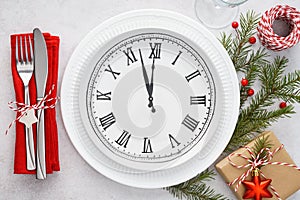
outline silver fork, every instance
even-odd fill
[[[24,97],[24,102],[26,105],[30,105],[29,87],[28,87],[30,79],[32,78],[33,73],[34,69],[33,60],[33,50],[30,36],[28,36],[29,43],[30,55],[28,53],[27,39],[25,35],[24,37],[25,45],[25,56],[24,53],[22,43],[23,38],[21,36],[20,39],[20,45],[18,45],[18,37],[16,37],[16,48],[15,55],[16,61],[17,71],[19,75],[22,80],[24,87],[25,96]],[[28,170],[32,170],[36,169],[35,159],[34,142],[33,135],[32,126],[30,127],[25,127],[26,153],[26,159],[27,163],[26,165]],[[20,60],[19,57],[19,48],[20,46]]]

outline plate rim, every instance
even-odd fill
[[[67,64],[63,75],[62,82],[60,90],[61,102],[61,114],[64,126],[68,136],[70,139],[72,144],[76,150],[87,163],[98,172],[103,175],[117,182],[127,185],[135,187],[144,188],[157,188],[166,187],[172,185],[177,184],[185,180],[172,181],[172,183],[166,183],[169,181],[159,184],[147,184],[135,183],[131,181],[127,182],[126,179],[121,180],[117,180],[108,173],[107,172],[99,171],[99,169],[104,170],[105,166],[99,166],[99,163],[95,162],[95,160],[80,143],[81,143],[78,137],[74,134],[70,134],[70,130],[72,129],[68,123],[69,120],[64,117],[64,113],[67,113],[64,99],[66,98],[64,92],[66,88],[67,77],[65,76],[68,71],[73,60],[80,50],[89,40],[97,31],[99,29],[106,26],[115,21],[117,21],[125,17],[145,15],[154,14],[152,15],[160,16],[161,13],[165,16],[177,17],[178,18],[180,17],[182,22],[187,20],[189,24],[190,23],[198,26],[198,29],[202,29],[208,37],[212,37],[216,39],[209,41],[220,47],[221,45],[217,40],[214,35],[210,32],[204,27],[200,24],[194,20],[182,14],[167,10],[157,9],[141,9],[122,13],[111,18],[105,21],[94,28],[82,39],[73,52]],[[233,88],[233,93],[235,93],[237,97],[235,100],[234,104],[239,105],[239,91],[237,75],[235,71],[231,70],[229,75],[234,79],[232,82],[236,82],[235,86],[237,86]],[[231,136],[229,136],[225,139],[219,140],[219,145],[225,146],[221,149],[220,147],[217,154],[216,152],[214,156],[214,162],[224,150],[230,139],[232,134],[227,134]],[[217,48],[223,55],[224,60],[228,62],[225,64],[234,69],[233,64],[229,56],[224,48]],[[239,111],[238,107],[232,111],[232,121],[237,122],[238,116],[238,111]],[[235,124],[230,127],[232,133],[233,133],[236,123],[231,124]],[[197,170],[199,173],[211,165],[213,162],[201,170]],[[186,180],[191,178],[197,174],[190,176]],[[94,165],[98,165],[97,167]]]

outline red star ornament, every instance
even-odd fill
[[[267,179],[263,181],[262,182],[259,175],[253,177],[252,181],[244,181],[242,182],[246,188],[247,189],[243,196],[244,199],[248,199],[253,198],[256,200],[261,200],[263,197],[268,198],[272,198],[273,195],[272,194],[267,188],[270,184],[272,180],[271,179]]]

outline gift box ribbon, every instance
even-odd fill
[[[46,171],[48,174],[60,170],[59,158],[58,145],[58,135],[56,119],[56,112],[55,107],[50,106],[54,104],[53,101],[45,101],[45,106],[50,108],[44,109],[45,119],[45,133],[46,165]],[[60,41],[58,36],[53,36],[48,33],[44,33],[47,48],[48,56],[48,74],[46,87],[45,94],[49,94],[47,98],[52,99],[56,99],[57,91],[58,68],[59,46]],[[15,147],[14,170],[14,174],[34,174],[37,172],[34,170],[26,170],[26,159],[25,136],[25,125],[17,120],[16,123],[16,136]],[[15,102],[20,103],[24,103],[24,89],[22,81],[18,74],[16,67],[15,53],[16,43],[16,37],[23,36],[29,37],[33,40],[33,36],[32,32],[27,34],[19,34],[11,35],[11,67],[14,86],[16,99]],[[36,96],[36,88],[34,74],[29,83],[30,101],[32,105],[27,105],[30,106],[37,105]],[[36,139],[36,125],[34,123],[33,128],[34,139]],[[16,120],[22,113],[17,112]]]
[[[293,164],[291,164],[284,162],[271,162],[272,159],[275,154],[282,149],[283,149],[284,145],[283,144],[279,146],[279,147],[272,151],[268,148],[262,148],[260,152],[256,155],[253,152],[250,148],[246,146],[244,147],[250,155],[250,158],[240,153],[233,153],[228,156],[229,163],[234,167],[239,169],[244,168],[250,168],[247,170],[238,177],[233,180],[232,182],[228,183],[229,187],[237,183],[234,190],[236,192],[241,184],[249,175],[254,169],[264,167],[262,166],[271,165],[275,165],[291,167],[299,171],[300,171],[300,168]],[[246,160],[247,164],[239,165],[233,162],[232,159],[233,156],[241,157],[242,159]],[[280,196],[272,185],[270,185],[270,187],[273,192],[278,199],[281,199]],[[260,172],[262,176],[266,179],[265,175],[261,172]],[[265,156],[262,152],[266,152]]]

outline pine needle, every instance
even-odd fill
[[[228,53],[235,67],[236,71],[244,76],[250,83],[240,89],[240,112],[234,133],[229,143],[224,152],[229,153],[246,144],[258,134],[264,131],[273,123],[277,121],[281,118],[290,117],[291,114],[295,113],[292,103],[300,103],[300,70],[285,74],[284,72],[288,65],[288,59],[284,57],[277,57],[270,61],[267,49],[261,48],[254,50],[248,41],[250,37],[256,33],[256,28],[260,18],[255,12],[249,11],[245,15],[241,14],[240,19],[240,28],[236,30],[236,35],[232,34],[221,33],[219,40]],[[195,177],[185,182],[165,189],[179,199],[196,200],[228,200],[223,195],[219,194],[212,188],[204,183],[214,179],[215,174],[214,170],[207,169]],[[254,152],[257,154],[263,148],[272,146],[268,138],[263,138],[258,140],[254,147]],[[255,95],[250,98],[247,94],[247,89],[252,88],[255,83],[260,83],[260,88],[256,89]],[[286,101],[289,105],[284,108],[278,108],[278,101]]]
[[[260,158],[264,158],[262,157],[266,156],[267,151],[265,150],[262,151],[262,149],[268,148],[268,149],[272,148],[273,145],[269,138],[269,136],[265,137],[266,136],[261,136],[263,137],[258,137],[255,141],[255,143],[252,149],[253,153],[254,151],[255,157],[260,153]]]
[[[195,177],[183,183],[173,186],[166,188],[165,189],[169,191],[175,197],[180,198],[178,199],[197,200],[226,200],[229,199],[220,194],[216,194],[216,192],[210,187],[205,184],[204,181],[209,181],[214,179],[215,174],[214,170],[210,170],[208,169],[206,170]]]

